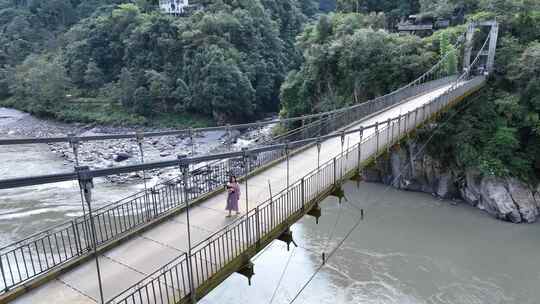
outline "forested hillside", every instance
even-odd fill
[[[515,176],[534,185],[540,177],[540,3],[536,1],[498,0],[500,1],[481,1],[473,10],[469,10],[468,19],[477,21],[497,19],[500,23],[500,30],[495,67],[495,72],[491,77],[488,87],[470,101],[470,106],[463,107],[460,115],[442,128],[434,139],[434,143],[429,146],[431,155],[436,155],[449,166],[475,170],[484,175],[505,176]]]
[[[413,80],[425,72],[440,59],[440,39],[443,35],[452,45],[462,31],[463,27],[438,33],[429,39],[422,40],[416,36],[385,32],[385,15],[381,13],[372,13],[368,15],[353,13],[338,13],[319,18],[318,22],[306,27],[305,31],[298,37],[298,45],[304,54],[304,62],[300,69],[291,71],[283,85],[281,93],[282,103],[282,116],[294,116],[313,111],[325,111],[365,101],[387,93]]]
[[[89,1],[69,0],[0,0],[0,103],[37,114],[69,121],[92,121],[117,124],[132,123],[165,122],[170,125],[248,121],[279,110],[284,117],[322,111],[360,102],[390,91],[420,75],[441,57],[441,52],[461,34],[467,21],[497,19],[501,25],[495,72],[489,84],[459,118],[439,130],[430,149],[448,165],[476,169],[485,174],[518,176],[527,180],[536,180],[540,170],[540,5],[536,0],[337,0],[337,4],[330,0],[216,0],[203,10],[186,17],[169,16],[158,12],[154,1],[93,0]],[[424,38],[394,33],[396,24],[410,14],[432,19],[443,18],[451,20],[451,27]]]
[[[301,30],[304,23],[318,11],[317,3],[310,0],[275,1],[268,0],[214,1],[206,8],[187,17],[169,16],[156,11],[155,1],[117,1],[113,0],[71,1],[0,0],[0,28],[2,32],[0,54],[0,97],[6,99],[3,103],[38,114],[70,121],[95,121],[109,123],[136,123],[159,117],[191,123],[194,116],[221,122],[247,121],[269,111],[277,111],[279,102],[279,88],[288,71],[301,63],[301,55],[294,46],[295,37]]]
[[[421,16],[450,18],[453,24],[468,21],[497,20],[501,23],[495,73],[490,77],[489,85],[466,107],[456,109],[462,113],[437,131],[432,143],[428,146],[430,153],[443,162],[446,166],[479,171],[482,175],[515,176],[534,184],[540,176],[540,7],[539,1],[507,0],[485,0],[477,1],[457,0],[383,1],[337,0],[338,14],[320,18],[316,23],[307,27],[299,37],[298,44],[304,55],[304,63],[300,69],[291,72],[282,87],[282,114],[292,116],[308,112],[325,110],[361,101],[389,91],[419,75],[439,58],[441,36],[447,36],[451,43],[466,28],[458,25],[436,32],[432,36],[422,39],[406,35],[399,35],[377,30],[396,22],[394,17],[413,12]]]

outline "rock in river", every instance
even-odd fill
[[[119,152],[113,156],[114,161],[119,162],[121,162],[130,158],[131,157],[128,153],[124,152]]]
[[[508,191],[522,216],[523,221],[529,223],[535,222],[539,214],[539,211],[531,190],[524,184],[515,178],[510,178],[512,179],[508,179]]]
[[[481,186],[481,194],[482,198],[481,203],[481,208],[498,218],[507,220],[516,223],[520,223],[522,219],[520,212],[506,188],[505,182],[503,179],[489,176],[482,179]]]

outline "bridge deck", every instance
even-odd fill
[[[156,270],[169,261],[187,251],[187,229],[185,213],[183,213],[125,242],[112,250],[100,255],[101,270],[105,299],[108,300]],[[95,261],[91,260],[32,291],[16,299],[13,303],[99,303],[99,291],[96,279]],[[190,210],[193,245],[203,241],[216,231],[236,220],[236,217],[226,218],[225,203],[227,194],[223,193],[210,198]],[[248,179],[249,203],[250,210],[269,198],[268,181],[270,181],[274,194],[287,187],[286,177],[287,171],[286,161],[282,161]],[[356,128],[377,122],[383,122],[419,107],[442,94],[449,86],[445,86],[426,94],[411,99],[366,119],[351,127]],[[317,167],[317,147],[311,147],[290,157],[290,184],[300,179]],[[323,164],[341,153],[341,138],[333,138],[322,143],[320,163]],[[361,137],[357,134],[351,134],[345,138],[345,147],[356,145]],[[241,238],[230,235],[231,243],[239,243]],[[242,193],[240,203],[243,212],[245,208],[244,193]],[[369,129],[364,132],[364,138],[369,137],[375,130]],[[381,137],[381,148],[387,139]],[[209,261],[193,261],[193,263],[209,263]],[[241,184],[241,190],[245,192],[245,185]]]

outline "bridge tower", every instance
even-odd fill
[[[471,56],[473,45],[473,40],[475,32],[478,27],[490,27],[489,49],[481,54],[481,56],[487,56],[486,65],[486,70],[490,73],[493,71],[497,41],[498,37],[498,22],[494,20],[493,21],[473,22],[469,24],[466,35],[465,48],[464,58],[463,65],[464,70],[469,68],[471,64]]]

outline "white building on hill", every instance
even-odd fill
[[[159,3],[160,9],[164,12],[170,14],[183,14],[185,9],[189,4],[188,5],[188,0],[160,0]]]

